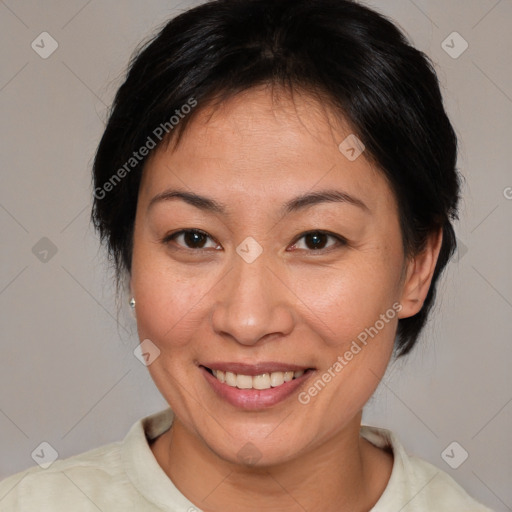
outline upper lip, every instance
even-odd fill
[[[267,362],[261,362],[253,364],[250,364],[238,362],[209,362],[201,363],[200,365],[212,370],[220,370],[226,372],[226,371],[238,374],[253,376],[260,375],[265,373],[280,372],[307,370],[311,367],[306,366],[272,361]]]

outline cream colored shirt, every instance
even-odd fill
[[[201,512],[200,504],[195,505],[182,495],[158,464],[147,441],[157,437],[170,428],[173,418],[172,410],[168,409],[136,422],[123,441],[110,444],[64,460],[57,460],[45,470],[38,466],[12,476],[0,482],[0,512],[157,512]],[[450,476],[430,464],[415,457],[408,456],[399,442],[390,431],[362,425],[360,434],[376,446],[383,447],[389,446],[394,453],[394,464],[389,482],[379,501],[370,512],[490,512],[490,510],[474,501]]]

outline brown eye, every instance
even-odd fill
[[[207,236],[201,233],[197,232],[187,232],[183,234],[183,239],[188,248],[201,248],[205,245],[207,240]]]
[[[337,245],[341,246],[346,245],[346,240],[341,237],[341,236],[322,231],[311,231],[303,234],[292,246],[292,250],[299,249],[309,251],[317,251],[334,248]]]
[[[207,233],[197,230],[182,230],[165,238],[163,242],[168,243],[171,241],[184,248],[189,249],[203,249],[212,248],[216,249],[220,247]]]
[[[315,250],[324,248],[328,242],[329,236],[324,233],[310,233],[304,236],[305,243],[308,249]]]

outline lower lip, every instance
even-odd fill
[[[201,366],[200,368],[207,381],[216,393],[219,396],[232,405],[236,407],[248,410],[259,410],[271,407],[283,401],[295,392],[310,376],[313,372],[309,369],[301,376],[276,387],[262,390],[250,389],[241,389],[222,383],[205,368]]]

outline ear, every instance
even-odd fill
[[[400,303],[402,307],[399,314],[399,318],[407,318],[413,316],[419,312],[422,307],[429,290],[442,243],[442,227],[436,231],[431,233],[428,237],[423,250],[412,257],[407,263],[406,276],[404,281]]]

